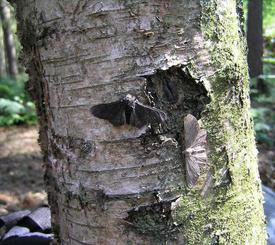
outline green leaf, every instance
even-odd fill
[[[23,105],[17,102],[9,100],[9,99],[0,98],[0,115],[7,115],[18,114],[23,113],[25,109]]]

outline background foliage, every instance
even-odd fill
[[[5,74],[0,75],[0,126],[7,126],[17,124],[33,124],[37,123],[37,120],[35,112],[35,107],[33,103],[28,95],[25,91],[25,83],[28,79],[28,77],[24,70],[24,67],[20,66],[20,63],[18,63],[19,73],[16,78],[12,78]],[[10,8],[11,12],[11,17],[8,22],[10,22],[14,40],[14,45],[16,49],[17,60],[19,56],[22,48],[16,34],[17,28],[14,12],[14,8]],[[4,51],[2,23],[0,19],[0,49]]]
[[[25,83],[27,80],[27,74],[23,73],[18,75],[16,79],[13,79],[7,76],[0,79],[0,126],[6,126],[16,124],[35,124],[37,121],[34,103],[30,99],[24,89]]]
[[[274,129],[275,119],[275,111],[274,113],[275,105],[275,0],[263,0],[263,28],[264,44],[263,67],[264,73],[261,77],[264,85],[264,91],[259,87],[257,83],[257,79],[251,80],[251,94],[252,106],[251,113],[255,123],[256,139],[258,143],[264,144],[271,148],[274,145],[275,141],[274,137],[275,133],[275,127]],[[243,0],[245,17],[247,16],[247,5],[249,0]]]

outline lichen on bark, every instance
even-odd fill
[[[207,130],[209,135],[211,151],[209,156],[214,176],[214,189],[211,203],[207,211],[208,217],[204,224],[211,230],[212,241],[221,244],[254,244],[257,240],[257,244],[265,244],[266,237],[262,204],[262,197],[258,172],[253,127],[249,112],[250,107],[249,96],[249,83],[247,70],[245,38],[242,34],[242,27],[238,22],[236,1],[201,1],[201,9],[202,13],[201,24],[205,42],[211,58],[210,62],[216,70],[215,74],[208,78],[212,86],[210,93],[211,102],[202,116],[203,125]],[[224,187],[219,185],[226,168],[230,176],[230,184]],[[193,230],[194,243],[197,238],[197,231]]]

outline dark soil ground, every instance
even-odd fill
[[[259,166],[259,170],[261,179],[263,184],[272,188],[274,192],[275,190],[275,151],[274,146],[270,146],[263,144],[259,144],[257,148],[258,148],[259,154],[258,152]],[[272,137],[272,139],[275,139],[275,131],[274,129],[271,133],[270,131],[270,137]]]
[[[19,126],[21,127],[14,126],[10,127],[0,128],[0,215],[23,208],[34,208],[39,205],[46,202],[46,195],[44,191],[43,176],[43,164],[39,146],[37,141],[38,135],[38,131],[36,126]]]

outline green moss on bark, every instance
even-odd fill
[[[210,147],[209,159],[214,181],[212,195],[205,199],[196,193],[191,193],[182,199],[181,206],[175,215],[175,220],[184,221],[182,228],[188,244],[254,244],[257,240],[257,244],[265,244],[266,237],[259,176],[258,174],[256,152],[253,127],[250,117],[249,86],[246,57],[246,44],[242,32],[242,26],[238,19],[236,1],[209,1],[201,0],[201,25],[206,47],[211,57],[210,61],[215,70],[215,75],[207,79],[212,88],[209,94],[211,102],[202,114],[203,127],[207,129]],[[225,171],[228,175],[227,185],[222,185],[222,180],[225,176]]]

